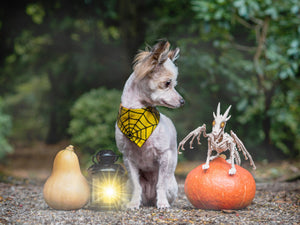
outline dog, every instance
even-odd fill
[[[128,79],[125,84],[121,98],[121,103],[115,130],[115,136],[118,149],[123,154],[124,164],[128,172],[131,194],[131,199],[127,205],[128,209],[139,209],[140,206],[155,206],[159,209],[169,208],[172,203],[177,198],[178,186],[174,174],[177,163],[177,135],[175,127],[170,119],[157,111],[156,106],[164,106],[170,108],[177,108],[184,105],[184,99],[175,89],[177,82],[178,70],[174,63],[179,56],[179,48],[172,50],[169,49],[170,45],[167,40],[161,40],[151,48],[144,51],[140,51],[135,57],[133,67],[133,72]]]

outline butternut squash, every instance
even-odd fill
[[[72,145],[69,145],[66,149],[59,151],[55,157],[53,165],[52,173],[45,183],[43,190],[44,199],[49,206],[54,209],[63,210],[73,210],[82,208],[88,202],[90,195],[90,188],[86,179],[82,174],[80,169],[78,157],[77,156]]]

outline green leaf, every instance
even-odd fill
[[[32,4],[27,5],[26,9],[26,13],[30,16],[31,16],[32,19],[34,23],[38,24],[42,24],[45,14],[45,12],[43,8],[40,4],[36,3],[32,3]]]

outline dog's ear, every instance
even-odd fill
[[[163,40],[159,42],[153,47],[153,48],[151,52],[152,57],[154,64],[162,64],[166,61],[168,57],[169,49],[170,45],[168,41],[164,40]]]
[[[177,48],[173,50],[168,53],[168,56],[173,62],[179,58],[179,54],[180,50],[181,49]]]

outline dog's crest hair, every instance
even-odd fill
[[[168,41],[164,40],[163,40],[159,42],[152,48],[151,49],[148,45],[144,51],[139,51],[139,53],[135,56],[133,69],[136,77],[139,81],[145,77],[153,71],[157,66],[161,65],[169,58],[173,61],[175,61],[178,57],[179,49],[177,48],[174,50],[169,51],[170,45]]]

